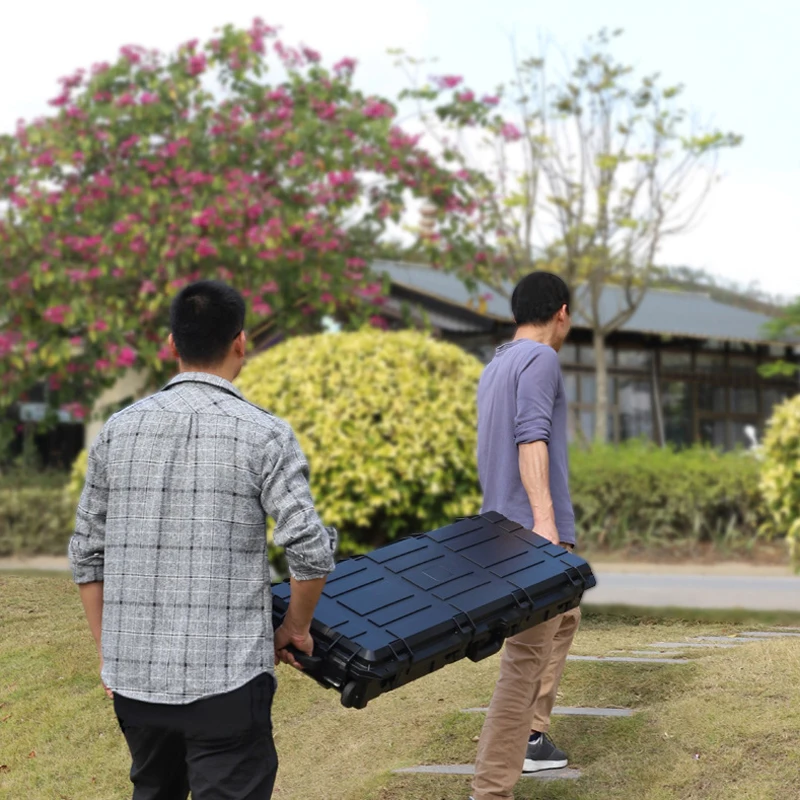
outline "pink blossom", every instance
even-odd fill
[[[159,102],[159,95],[149,92],[143,92],[140,98],[140,105],[149,105],[154,104]]]
[[[71,310],[69,305],[60,305],[58,306],[53,306],[46,309],[43,314],[43,318],[47,321],[59,325],[63,323],[67,313]]]
[[[334,296],[328,292],[323,292],[320,297],[321,302],[326,303],[333,303],[335,300]]]
[[[89,329],[99,332],[103,332],[108,330],[109,326],[107,322],[103,320],[98,320],[89,325]]]
[[[75,106],[70,106],[65,112],[67,117],[71,118],[84,120],[88,117],[85,112],[81,109]]]
[[[70,345],[74,347],[80,347],[83,343],[83,339],[79,335],[75,337],[71,337],[69,340]]]
[[[150,280],[146,280],[141,283],[139,290],[139,293],[143,295],[155,294],[157,292],[157,288],[154,282]]]
[[[56,97],[48,101],[48,104],[57,107],[61,107],[67,105],[70,100],[69,92],[66,90]]]
[[[91,71],[93,75],[97,75],[102,73],[108,70],[110,66],[108,62],[100,62],[92,65]]]
[[[382,290],[381,284],[377,283],[373,283],[356,290],[356,294],[364,298],[371,298],[381,294]]]
[[[131,367],[136,362],[137,356],[136,352],[131,348],[126,346],[122,348],[117,357],[117,366],[126,367]]]
[[[111,93],[104,91],[100,91],[102,92],[97,92],[93,95],[93,99],[97,102],[102,103],[106,103],[111,101],[112,97]]]
[[[307,47],[303,47],[302,52],[306,59],[310,62],[315,63],[320,61],[321,57],[320,53],[312,49]]]
[[[355,178],[354,173],[348,170],[344,170],[340,172],[330,172],[327,177],[331,186],[338,186],[348,184],[353,182]]]
[[[498,96],[486,95],[481,98],[481,103],[490,106],[494,106],[498,105],[500,101]]]
[[[30,283],[30,278],[27,274],[23,274],[15,278],[10,280],[8,284],[9,290],[13,292],[18,290],[29,283]]]
[[[130,224],[126,221],[121,221],[113,224],[112,229],[115,234],[122,235],[126,234],[130,229]]]
[[[172,352],[168,345],[165,345],[159,350],[156,357],[162,361],[166,361],[172,358]]]
[[[273,281],[269,281],[260,288],[259,291],[262,294],[273,294],[278,293],[279,289],[277,282]]]
[[[474,102],[475,98],[475,94],[471,91],[467,91],[456,94],[456,100],[463,103],[469,103]]]
[[[133,96],[130,92],[126,92],[121,95],[117,100],[115,105],[121,108],[135,105],[135,101]]]
[[[190,76],[197,76],[205,71],[207,64],[205,54],[193,55],[188,61],[187,71]]]
[[[78,403],[72,403],[61,406],[61,410],[67,413],[76,420],[81,420],[85,418],[87,414],[86,408],[82,405]]]
[[[124,152],[130,149],[136,145],[140,141],[140,137],[136,134],[134,134],[120,144],[120,151]]]
[[[50,376],[48,379],[48,388],[52,391],[58,391],[61,387],[61,382],[57,376]]]
[[[353,72],[357,65],[357,61],[352,58],[344,58],[335,64],[333,68],[335,72],[341,72],[346,71]]]
[[[34,341],[28,341],[25,346],[25,353],[30,354],[37,350],[39,346],[38,342]]]
[[[512,123],[507,122],[502,127],[500,131],[501,136],[508,142],[512,142],[520,140],[522,137],[521,131]]]
[[[267,316],[273,312],[271,306],[260,298],[256,298],[253,303],[252,308],[254,313],[260,316]]]
[[[16,208],[23,209],[27,207],[28,203],[27,199],[20,195],[15,193],[11,195],[11,202]]]
[[[50,264],[47,262],[42,262],[40,265],[40,272],[45,273],[49,272],[50,268]]]
[[[456,87],[462,83],[463,79],[461,76],[447,75],[443,76],[440,76],[433,79],[440,88],[447,89],[451,89]]]
[[[367,101],[363,111],[364,116],[371,118],[379,118],[383,117],[390,118],[394,116],[394,110],[392,106],[387,103],[373,99]]]
[[[305,158],[304,152],[298,151],[289,159],[288,164],[291,167],[299,167],[303,165]]]
[[[112,276],[116,278],[120,278],[124,276],[126,274],[125,273],[124,269],[120,268],[116,268],[112,270]]]
[[[205,209],[192,217],[192,224],[198,227],[207,227],[212,224],[216,216],[216,210],[210,207]]]
[[[141,48],[129,45],[120,48],[120,54],[132,64],[137,64],[141,62]]]
[[[54,165],[54,161],[53,156],[51,152],[45,152],[34,158],[32,162],[34,166],[41,166],[50,167]]]
[[[217,248],[207,239],[201,239],[201,240],[195,250],[195,254],[200,257],[214,256],[218,255]]]
[[[111,367],[111,362],[107,360],[103,359],[99,359],[95,361],[94,367],[98,371],[103,371]]]
[[[388,330],[388,323],[386,319],[378,315],[372,315],[369,320],[371,326],[384,330]]]
[[[346,261],[346,266],[350,268],[364,268],[368,265],[365,260],[360,258],[348,258]]]
[[[131,242],[129,246],[130,251],[139,255],[145,254],[147,251],[147,244],[142,236],[136,236]]]

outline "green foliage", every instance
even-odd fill
[[[402,535],[432,529],[462,515],[477,513],[481,501],[477,478],[475,393],[482,365],[455,345],[434,341],[417,332],[382,333],[367,329],[354,333],[297,337],[249,361],[237,383],[248,398],[290,422],[311,465],[311,483],[317,507],[326,523],[337,526],[341,535],[340,554],[345,555],[366,551]]]
[[[42,485],[33,484],[25,488],[0,484],[0,557],[14,555],[66,555],[67,544],[74,527],[75,508],[63,491],[63,477],[60,485],[45,478]]]
[[[76,458],[72,466],[70,473],[69,480],[65,488],[65,492],[69,501],[76,507],[82,491],[88,464],[88,450],[84,449]]]
[[[640,442],[632,442],[617,447],[596,445],[589,450],[573,450],[570,459],[571,489],[580,546],[614,549],[671,547],[676,544],[709,542],[725,546],[754,542],[761,517],[758,484],[758,461],[742,452],[724,454],[700,446],[679,451],[662,449]]]
[[[794,565],[800,572],[800,394],[777,406],[769,422],[763,444],[763,464],[761,472],[760,487],[769,517],[761,529],[770,535],[786,536]]]

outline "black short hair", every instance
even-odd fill
[[[176,348],[182,360],[189,365],[208,366],[218,364],[224,360],[234,339],[243,330],[246,310],[243,297],[236,289],[222,282],[206,280],[192,283],[181,290],[172,302],[170,312],[170,325]]]
[[[522,278],[516,286],[512,294],[511,303],[512,314],[517,325],[524,325],[528,324],[539,325],[548,323],[564,304],[569,312],[570,296],[569,288],[562,278],[552,273],[541,271],[536,271]]]

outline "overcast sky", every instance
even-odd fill
[[[96,0],[41,0],[37,3],[5,3],[0,14],[0,130],[11,131],[18,118],[30,119],[49,111],[46,101],[57,94],[57,77],[98,61],[114,59],[120,45],[133,44],[169,49],[190,38],[209,36],[215,27],[228,22],[245,25],[256,15],[273,25],[281,25],[287,42],[303,42],[321,51],[327,62],[347,55],[359,59],[358,83],[366,89],[392,96],[402,83],[386,48],[401,47],[419,56],[439,56],[438,72],[462,75],[476,90],[490,89],[510,76],[509,41],[513,35],[520,52],[533,52],[544,36],[574,54],[585,37],[603,27],[626,29],[616,49],[617,56],[645,71],[660,71],[667,82],[686,84],[685,103],[721,128],[745,135],[744,145],[721,161],[725,179],[712,195],[698,228],[665,246],[661,262],[701,267],[744,285],[756,282],[767,292],[789,296],[800,295],[800,263],[794,241],[800,217],[800,149],[798,145],[800,53],[800,2],[793,0],[673,0],[668,3],[644,3],[639,0],[562,0],[401,0],[301,0],[297,2],[142,0],[130,4]]]

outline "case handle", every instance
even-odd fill
[[[473,643],[468,648],[466,654],[469,659],[475,662],[485,659],[499,652],[503,645],[504,637],[498,636],[478,645]]]
[[[312,672],[321,668],[324,660],[318,656],[311,656],[301,651],[293,645],[288,645],[285,649],[289,652],[302,667],[306,671]]]

